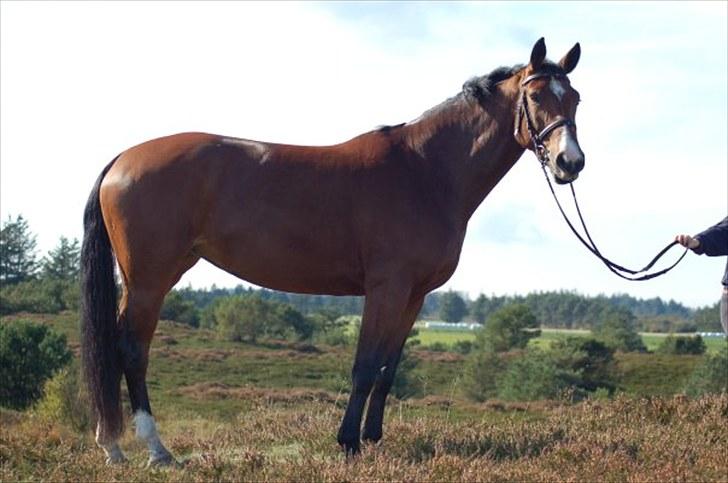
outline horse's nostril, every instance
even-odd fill
[[[575,159],[567,159],[563,153],[560,153],[556,159],[556,165],[565,172],[572,175],[576,175],[583,169],[584,165],[584,157],[580,156]]]
[[[557,155],[556,161],[556,165],[563,170],[568,172],[570,170],[567,168],[567,164],[564,156],[563,153],[561,153]]]

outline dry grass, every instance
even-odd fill
[[[235,393],[242,388],[218,388],[256,402],[232,420],[211,420],[196,414],[161,415],[161,432],[175,454],[185,462],[181,468],[154,470],[142,469],[146,456],[141,444],[127,434],[122,443],[132,461],[121,467],[104,467],[100,452],[93,445],[90,435],[79,435],[58,424],[44,423],[30,415],[10,412],[0,412],[2,427],[0,443],[0,480],[97,481],[376,481],[727,481],[728,472],[728,395],[691,400],[684,398],[619,398],[613,401],[587,402],[573,407],[550,403],[540,406],[543,417],[532,421],[517,418],[518,410],[495,404],[459,408],[465,411],[477,411],[470,420],[452,420],[437,412],[422,415],[421,411],[429,405],[462,404],[444,401],[422,400],[416,406],[392,404],[388,412],[385,439],[379,446],[365,446],[362,455],[353,461],[346,461],[337,447],[334,436],[342,410],[329,400],[334,395],[319,396],[293,392],[279,401],[271,397],[271,391]],[[215,392],[211,385],[202,391]]]

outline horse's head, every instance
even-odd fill
[[[580,47],[578,43],[556,64],[546,61],[546,49],[544,39],[540,38],[533,47],[529,64],[522,72],[516,119],[515,132],[516,140],[525,148],[533,150],[541,162],[548,165],[557,183],[569,183],[575,180],[584,166],[584,156],[577,139],[575,116],[580,94],[571,85],[567,76],[577,65],[580,55]]]

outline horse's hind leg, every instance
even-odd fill
[[[146,375],[149,359],[149,351],[153,335],[157,325],[160,309],[165,295],[183,273],[197,261],[197,257],[190,256],[172,279],[151,283],[129,282],[126,286],[121,305],[120,318],[122,330],[122,338],[120,342],[123,364],[136,431],[136,436],[146,442],[150,454],[149,465],[166,465],[175,463],[174,458],[161,441],[152,412],[146,384]]]

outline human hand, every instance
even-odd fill
[[[687,248],[692,249],[698,248],[700,244],[699,240],[689,235],[682,234],[675,236],[675,241]]]

